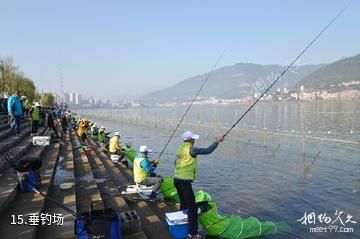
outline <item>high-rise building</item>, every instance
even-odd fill
[[[82,99],[81,94],[77,93],[75,93],[75,104],[78,105],[82,104]]]
[[[75,93],[69,93],[69,98],[70,102],[68,103],[72,104],[75,104]]]
[[[70,104],[70,94],[66,93],[64,93],[64,99],[66,104]]]

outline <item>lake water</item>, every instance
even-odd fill
[[[360,238],[360,102],[326,102],[304,103],[289,103],[261,103],[250,112],[229,135],[213,154],[206,156],[199,156],[198,176],[193,188],[209,192],[224,214],[237,213],[242,217],[254,216],[261,220],[268,220],[287,223],[292,231],[265,237],[273,238]],[[81,110],[82,114],[113,131],[120,131],[123,141],[132,142],[135,147],[145,144],[154,150],[153,157],[157,157],[159,152],[164,146],[177,122],[184,111],[184,107],[176,108],[159,108],[108,110]],[[246,109],[248,105],[232,106],[199,106],[195,105],[166,150],[157,171],[164,176],[172,176],[174,165],[176,148],[181,143],[180,134],[189,128],[202,136],[195,144],[204,148],[214,141],[214,137],[223,133]],[[337,226],[347,228],[353,228],[354,232],[344,233],[321,233],[309,232],[310,227],[322,227]],[[311,225],[303,225],[299,219],[313,212],[316,216],[316,223]],[[318,216],[325,214],[332,219],[329,224],[319,222]],[[346,222],[348,214],[353,217],[349,219],[358,223]],[[341,212],[340,219],[335,214]]]

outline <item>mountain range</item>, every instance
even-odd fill
[[[234,65],[220,68],[216,70],[211,74],[207,83],[199,95],[200,98],[204,97],[213,97],[226,99],[241,98],[263,92],[276,78],[285,68],[279,65],[262,65],[250,63],[239,63]],[[316,65],[307,65],[293,66],[277,84],[273,87],[272,92],[276,91],[278,88],[292,90],[304,85],[305,89],[326,89],[342,83],[359,80],[360,72],[360,54],[355,56],[343,59],[330,64]],[[160,102],[171,101],[180,102],[192,99],[196,92],[209,74],[205,73],[184,80],[171,87],[150,93],[145,95],[140,98],[141,101],[152,102]]]
[[[350,86],[346,86],[342,83],[359,82],[360,80],[360,54],[354,56],[342,59],[330,64],[326,65],[306,76],[294,86],[298,89],[302,84],[306,89],[315,90],[323,90],[338,91],[346,89],[355,89],[360,90],[360,84],[354,84]]]

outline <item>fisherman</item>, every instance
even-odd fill
[[[95,123],[91,126],[91,130],[92,136],[96,136],[97,138],[98,132],[97,124]]]
[[[51,108],[49,111],[48,109],[45,115],[45,125],[47,129],[52,129],[54,131],[56,139],[57,138],[59,138],[59,136],[57,128],[57,121],[54,120],[54,108]]]
[[[98,142],[106,144],[108,143],[109,139],[108,134],[110,133],[105,133],[106,128],[103,126],[101,126],[101,127],[98,134]]]
[[[150,195],[150,198],[156,198],[157,194],[157,192],[159,189],[163,180],[162,178],[154,173],[155,170],[159,161],[160,160],[155,160],[151,161],[148,156],[148,153],[153,151],[149,150],[146,145],[142,145],[144,146],[140,146],[139,153],[136,157],[134,161],[133,169],[134,175],[134,179],[135,183],[142,185],[154,185],[154,187]]]
[[[30,100],[25,96],[25,98],[24,96],[25,101],[23,101],[23,106],[22,104],[24,111],[25,118],[26,117],[31,117],[31,115],[29,113],[30,109],[32,108]]]
[[[85,118],[84,118],[80,120],[78,128],[77,133],[80,138],[82,142],[85,142],[86,136],[87,138],[86,131],[86,130],[88,126],[88,120]]]
[[[65,133],[66,135],[68,125],[67,116],[66,118],[66,113],[64,112],[63,111],[61,119],[61,123],[64,135]]]
[[[189,239],[197,239],[202,238],[198,233],[198,223],[197,206],[196,206],[194,193],[192,187],[192,182],[196,179],[197,161],[197,155],[205,155],[210,154],[217,148],[218,144],[224,140],[224,136],[220,136],[216,138],[216,141],[207,148],[200,148],[194,147],[195,140],[199,139],[199,135],[193,133],[189,131],[187,131],[182,134],[183,143],[178,147],[177,152],[177,158],[175,164],[174,181],[174,185],[176,188],[180,198],[180,210],[188,210],[189,235],[188,236]]]
[[[122,148],[120,142],[120,136],[119,132],[115,132],[113,137],[110,139],[109,148],[109,149],[111,156],[112,159],[115,159],[115,162],[117,162],[120,160],[127,166],[128,166],[127,161],[123,161],[125,154],[122,150]]]
[[[22,107],[20,100],[20,91],[18,90],[16,90],[15,94],[11,96],[8,100],[8,112],[10,117],[11,127],[13,135],[21,136],[21,117],[23,116],[23,112]]]
[[[31,135],[33,135],[37,134],[39,125],[40,113],[40,104],[38,102],[34,102],[36,103],[31,107],[29,111],[29,115],[31,119],[32,123],[32,128]]]

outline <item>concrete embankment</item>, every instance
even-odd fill
[[[0,116],[0,157],[11,151],[15,155],[12,160],[16,161],[30,156],[37,157],[43,162],[40,169],[41,183],[40,191],[56,201],[78,213],[87,212],[92,204],[94,209],[113,208],[123,213],[132,212],[139,217],[136,221],[133,217],[133,228],[124,228],[128,231],[123,234],[123,238],[134,239],[154,238],[168,239],[173,238],[168,231],[164,218],[166,212],[176,210],[176,206],[162,202],[150,202],[124,197],[120,193],[130,184],[134,184],[132,170],[122,165],[115,164],[100,150],[95,142],[90,140],[86,142],[94,151],[88,151],[77,147],[78,139],[76,134],[72,129],[62,135],[61,140],[52,143],[45,147],[32,147],[32,138],[30,134],[30,122],[25,119],[23,121],[23,135],[15,137],[11,135],[5,116]],[[0,234],[2,238],[75,238],[74,231],[74,216],[60,208],[57,204],[33,192],[19,192],[19,182],[13,169],[6,163],[1,160],[0,165]],[[43,221],[41,217],[41,215],[53,215],[60,214],[63,219],[62,226],[54,222],[49,225],[41,225]],[[71,183],[72,187],[64,190],[59,187],[64,183]],[[40,127],[39,131],[41,135],[45,133],[50,136],[52,131],[46,132],[44,127]],[[124,225],[129,223],[125,221]]]

